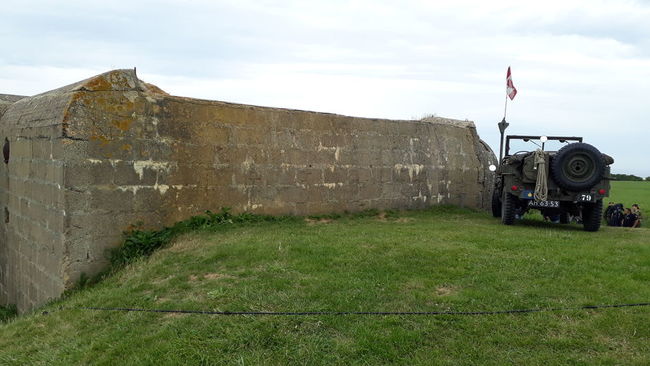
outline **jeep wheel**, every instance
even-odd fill
[[[517,204],[518,198],[510,193],[504,192],[503,195],[501,215],[502,223],[506,225],[510,225],[514,224]]]
[[[550,168],[552,177],[558,186],[567,190],[574,191],[586,190],[591,188],[601,180],[605,171],[605,161],[600,151],[593,146],[585,143],[572,143],[561,148],[552,160]]]
[[[583,204],[582,212],[583,226],[584,230],[587,231],[594,232],[599,230],[601,224],[602,206],[602,200],[598,200],[597,202],[593,203],[587,203]]]
[[[501,194],[501,190],[495,187],[493,191],[492,198],[492,216],[496,218],[501,217],[502,212]]]

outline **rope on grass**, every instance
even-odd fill
[[[79,310],[102,311],[127,312],[166,313],[231,316],[342,316],[359,315],[382,316],[422,316],[420,315],[437,316],[443,315],[452,316],[469,316],[492,315],[550,312],[615,308],[642,307],[650,306],[650,302],[645,303],[614,304],[594,305],[590,305],[574,307],[564,307],[519,309],[488,311],[430,311],[414,312],[392,311],[381,312],[367,311],[318,311],[284,312],[246,311],[214,311],[192,310],[156,309],[132,308],[110,307],[85,307],[61,308],[61,310],[66,310],[70,309]]]

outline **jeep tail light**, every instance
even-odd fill
[[[518,186],[514,185],[512,187],[511,185],[511,190],[514,191],[518,190]]]
[[[604,195],[606,192],[606,190],[601,188],[598,192],[600,195]]]

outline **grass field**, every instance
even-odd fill
[[[612,201],[618,203],[623,203],[625,207],[631,207],[632,204],[638,203],[643,213],[646,213],[644,217],[648,218],[647,213],[650,213],[650,181],[613,181],[610,196],[607,201]]]
[[[374,217],[268,223],[195,232],[176,239],[173,245],[62,301],[0,325],[0,364],[240,364],[401,364],[558,365],[629,364],[646,365],[650,363],[650,307],[639,307],[480,316],[219,316],[82,310],[78,307],[122,307],[226,311],[478,311],[650,302],[650,260],[649,229],[603,228],[597,233],[589,233],[574,225],[554,225],[528,219],[506,228],[488,214],[450,208],[438,208],[428,211],[402,213],[398,218]]]

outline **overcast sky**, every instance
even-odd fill
[[[113,69],[137,67],[139,77],[175,95],[258,105],[302,109],[357,116],[402,119],[419,118],[427,114],[475,121],[480,135],[498,153],[498,123],[504,115],[505,71],[510,64],[518,94],[508,105],[509,134],[578,135],[615,158],[613,172],[650,176],[650,1],[391,1],[371,0],[349,1],[277,1],[255,0],[217,1],[38,1],[22,0],[3,3],[0,25],[0,93],[34,95]]]

